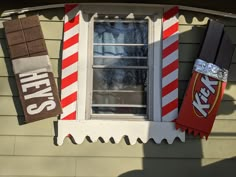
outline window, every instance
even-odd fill
[[[110,118],[114,117],[127,118],[136,118],[140,117],[143,118],[147,117],[147,101],[148,79],[148,63],[149,59],[148,54],[148,20],[122,19],[104,19],[95,18],[93,25],[93,59],[92,70],[93,74],[92,91],[92,118],[101,117],[105,117]]]
[[[75,23],[76,19],[72,19],[79,13],[79,24],[77,28],[79,31],[79,58],[77,70],[78,72],[78,83],[72,85],[77,85],[77,99],[75,104],[69,104],[73,105],[76,112],[75,118],[71,120],[71,115],[66,106],[63,114],[69,114],[69,120],[63,118],[59,121],[58,144],[62,144],[64,137],[71,133],[77,143],[81,144],[87,135],[94,143],[101,136],[106,143],[112,138],[118,143],[123,136],[128,136],[131,144],[134,144],[138,138],[145,142],[152,138],[159,144],[165,138],[170,144],[177,137],[184,141],[184,133],[175,130],[174,123],[170,121],[162,121],[162,87],[163,83],[162,74],[162,46],[167,44],[162,44],[162,32],[164,27],[162,22],[163,8],[151,5],[109,4],[80,4],[74,8],[70,7],[65,17],[65,29],[69,26],[71,26],[71,34],[64,33],[64,39],[68,40],[68,36],[74,33],[75,25],[69,25],[67,23]],[[169,39],[166,43],[170,43]]]

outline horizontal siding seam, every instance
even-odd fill
[[[200,141],[198,142],[204,141],[208,142],[210,139],[210,141],[213,140],[226,140],[224,141],[232,140],[236,140],[236,137],[230,137],[230,136],[226,138],[222,138],[219,136],[217,136],[213,137],[209,136],[208,140],[201,140],[197,138],[199,137],[186,137],[186,143],[188,143],[190,141]],[[39,137],[46,138],[53,138],[56,136],[52,135],[10,135],[0,134],[0,137],[18,137],[16,138],[21,137],[32,137],[39,138],[37,137],[41,138]],[[112,142],[106,143],[104,143],[100,141],[96,142],[98,143],[105,144],[109,144],[113,145]],[[229,119],[231,120],[226,120],[229,121],[236,121],[235,119]],[[218,119],[215,121],[221,121],[225,119],[223,119]],[[187,133],[186,135],[188,136],[192,136],[191,135]],[[91,143],[85,140],[84,142],[89,143]],[[71,145],[73,145],[73,140],[72,142],[71,140]],[[75,144],[74,145],[77,146],[75,145],[79,146],[81,145]],[[144,146],[146,145],[144,144],[139,144]],[[58,147],[60,147],[55,144],[54,145]],[[127,144],[127,147],[131,146]],[[56,121],[55,119],[54,121]],[[83,144],[82,145],[83,147]]]
[[[74,158],[75,162],[79,160],[88,159],[134,159],[151,160],[156,160],[154,159],[161,160],[197,160],[201,159],[202,160],[223,160],[229,160],[236,161],[236,159],[235,157],[219,158],[213,158],[215,157],[209,158],[211,157],[204,158],[203,156],[201,157],[196,158],[194,157],[145,157],[139,156],[141,157],[133,157],[115,156],[51,156],[33,155],[0,155],[0,159],[1,157],[18,158],[26,158],[24,159],[31,158],[35,158],[48,159],[46,158],[55,159],[62,159],[64,158],[73,160]]]

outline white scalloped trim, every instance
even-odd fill
[[[96,142],[100,136],[105,142],[109,142],[110,138],[114,139],[115,143],[119,143],[121,139],[126,135],[129,139],[131,145],[136,144],[138,137],[145,144],[149,139],[153,139],[159,145],[163,139],[166,139],[169,144],[172,144],[175,138],[178,137],[183,143],[185,140],[185,133],[175,129],[175,126],[173,122],[164,122],[142,121],[126,121],[104,120],[86,120],[82,121],[74,120],[67,121],[63,120],[58,120],[58,128],[60,131],[58,132],[57,143],[58,145],[62,145],[65,137],[70,134],[74,139],[77,144],[81,144],[88,135],[92,142]]]

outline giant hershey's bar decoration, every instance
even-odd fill
[[[199,134],[207,139],[211,131],[219,106],[222,99],[226,85],[228,75],[228,71],[231,63],[234,47],[228,36],[224,30],[224,25],[220,23],[213,21],[209,21],[204,42],[203,42],[199,57],[195,62],[192,77],[188,86],[179,114],[178,118],[176,121],[176,128],[180,128],[183,130],[188,130],[189,133],[193,132],[195,136]]]
[[[12,61],[13,69],[15,75],[20,98],[22,104],[26,122],[31,122],[54,116],[59,115],[62,111],[59,98],[57,89],[53,75],[52,69],[47,50],[43,35],[38,17],[39,16],[32,16],[28,17],[4,22],[5,31],[11,57]]]

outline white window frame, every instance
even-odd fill
[[[92,142],[96,142],[100,136],[105,142],[109,142],[110,138],[113,138],[115,143],[118,143],[124,136],[128,136],[130,144],[135,144],[139,138],[145,144],[151,137],[157,143],[161,143],[162,139],[166,139],[168,143],[172,143],[176,137],[179,137],[183,142],[185,138],[185,134],[179,130],[176,130],[174,122],[161,122],[161,86],[162,82],[161,75],[161,69],[162,65],[161,61],[162,53],[162,20],[163,8],[154,5],[112,4],[97,4],[80,4],[80,31],[79,54],[78,75],[79,79],[78,83],[77,118],[76,120],[58,120],[58,139],[57,143],[61,145],[64,139],[68,134],[72,135],[77,144],[81,144],[88,135]],[[150,32],[148,41],[151,48],[148,48],[148,55],[153,55],[154,60],[149,61],[154,63],[149,63],[149,80],[153,80],[153,83],[148,86],[149,90],[148,91],[152,96],[149,95],[148,108],[149,116],[148,120],[133,119],[131,120],[127,119],[123,120],[119,119],[96,119],[88,119],[91,115],[91,107],[90,103],[91,97],[91,91],[89,94],[88,90],[91,90],[91,84],[90,79],[92,73],[90,69],[91,65],[91,57],[88,53],[92,53],[90,43],[87,41],[91,40],[90,35],[92,28],[89,27],[90,23],[90,14],[96,14],[94,13],[103,14],[122,14],[127,13],[127,15],[140,15],[155,16],[156,21],[149,24],[149,28],[151,27],[148,32]]]
[[[117,119],[121,119],[125,120],[129,119],[150,120],[152,120],[153,115],[152,110],[154,109],[150,109],[151,105],[153,105],[152,90],[154,82],[149,82],[150,80],[154,80],[153,77],[154,76],[152,67],[150,66],[153,66],[153,61],[155,57],[153,53],[153,46],[152,44],[154,43],[153,34],[154,25],[155,23],[159,23],[158,21],[154,23],[152,21],[149,17],[144,18],[148,21],[148,57],[147,62],[148,60],[148,66],[143,66],[148,68],[147,70],[148,78],[147,85],[148,83],[147,100],[147,111],[145,116],[136,115],[124,114],[112,114],[114,115],[108,114],[109,115],[103,114],[96,114],[96,115],[91,113],[92,102],[93,80],[92,76],[93,72],[92,65],[93,56],[89,56],[88,76],[89,76],[88,80],[87,93],[87,97],[88,103],[86,107],[87,111],[87,119]],[[87,47],[87,52],[92,55],[93,46],[94,20],[97,16],[97,12],[92,18],[89,23],[89,35],[93,38],[88,40],[90,43],[88,49]],[[119,14],[127,17],[124,18],[131,20],[135,20],[133,14],[128,14],[118,8],[115,9],[120,11],[118,11]],[[107,14],[107,12],[106,11],[103,11],[99,12],[102,16]],[[161,25],[158,27],[161,28]],[[116,13],[116,11],[113,12]],[[159,106],[158,109],[160,109]]]

